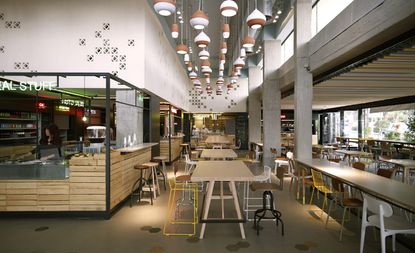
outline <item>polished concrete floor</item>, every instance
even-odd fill
[[[158,253],[163,252],[306,252],[358,252],[360,240],[360,223],[355,215],[351,214],[351,220],[346,223],[346,228],[342,242],[338,242],[339,230],[339,223],[331,219],[327,230],[324,226],[326,215],[321,213],[321,197],[318,205],[303,205],[296,201],[293,192],[289,192],[289,178],[284,181],[284,190],[276,192],[277,204],[277,209],[281,211],[283,220],[285,224],[285,235],[281,236],[281,228],[276,229],[274,221],[262,221],[259,237],[253,227],[253,222],[248,222],[244,225],[247,237],[245,241],[241,239],[238,224],[208,224],[204,239],[200,240],[196,237],[174,236],[163,236],[163,227],[166,217],[168,193],[162,189],[161,196],[156,199],[153,206],[144,203],[129,208],[129,202],[109,220],[72,219],[0,219],[0,253],[94,253],[117,252],[121,253],[138,252]],[[374,238],[374,233],[373,229],[368,229],[365,244],[365,252],[380,252],[380,242]],[[405,247],[398,243],[396,252],[412,252]],[[212,206],[211,216],[219,215],[217,203]],[[226,204],[227,215],[235,215],[231,205]],[[339,206],[336,211],[335,217],[340,217],[342,210]],[[387,240],[388,252],[391,252],[391,241]],[[241,183],[239,190],[241,198],[243,188]],[[200,231],[200,225],[197,225],[197,236]]]

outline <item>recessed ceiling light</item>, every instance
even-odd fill
[[[279,10],[278,9],[277,14],[281,14],[282,12],[283,11]]]
[[[274,23],[276,23],[278,21],[274,19],[273,22]]]

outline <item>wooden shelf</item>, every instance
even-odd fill
[[[38,119],[34,118],[36,119],[22,118],[0,118],[0,120],[5,120],[20,121],[35,121]]]

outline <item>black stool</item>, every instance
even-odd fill
[[[257,231],[257,235],[259,235],[259,222],[263,219],[275,219],[276,221],[276,225],[278,228],[279,222],[281,222],[282,234],[283,237],[284,235],[284,224],[281,218],[282,214],[278,211],[274,209],[274,198],[272,192],[272,190],[277,190],[279,186],[277,184],[273,183],[255,183],[251,184],[251,191],[261,190],[264,190],[263,195],[263,206],[262,208],[255,211],[254,218],[254,227],[255,227]],[[271,214],[271,216],[266,216],[268,210]]]
[[[133,198],[134,196],[138,196],[139,203],[141,200],[141,192],[143,191],[143,187],[146,183],[149,187],[150,193],[151,205],[153,205],[153,194],[150,182],[148,179],[147,181],[143,175],[143,171],[149,169],[150,169],[150,167],[145,165],[135,165],[133,169],[140,170],[140,176],[135,182],[132,187],[131,193],[130,196],[130,207],[132,207]],[[135,188],[138,183],[138,187],[136,190]]]

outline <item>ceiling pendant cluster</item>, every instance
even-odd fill
[[[206,86],[206,94],[211,95],[214,90],[217,95],[221,95],[225,87],[228,93],[234,88],[241,73],[241,69],[245,67],[245,61],[254,48],[255,44],[254,31],[263,27],[266,23],[266,17],[257,7],[257,0],[248,0],[248,14],[246,21],[248,32],[244,33],[243,26],[241,35],[237,30],[232,30],[233,36],[241,40],[241,44],[233,45],[228,45],[226,40],[230,38],[231,30],[240,27],[230,22],[231,17],[236,16],[236,24],[240,24],[242,18],[241,13],[238,14],[238,4],[232,0],[223,0],[218,11],[223,15],[220,29],[221,33],[219,44],[219,55],[218,60],[219,65],[217,70],[218,77],[215,83],[216,89],[212,87],[210,79],[213,71],[209,60],[211,56],[209,49],[211,39],[206,31],[209,24],[209,17],[203,10],[203,0],[180,0],[176,7],[176,0],[153,0],[154,9],[160,16],[167,16],[174,15],[171,27],[171,37],[177,41],[176,51],[179,55],[183,55],[183,60],[186,65],[188,75],[194,86],[195,90],[201,93],[203,92],[202,83],[199,78],[203,78]],[[229,77],[227,85],[224,77],[227,54],[229,59],[234,59],[233,64],[230,64]],[[197,2],[198,4],[196,11],[192,10],[190,1]],[[250,13],[249,2],[255,1],[255,6]],[[193,53],[196,45],[200,49]],[[236,56],[228,55],[237,52]],[[228,46],[236,46],[237,48],[231,47],[229,50]],[[192,44],[195,45],[192,51]],[[190,38],[194,36],[193,40]]]

